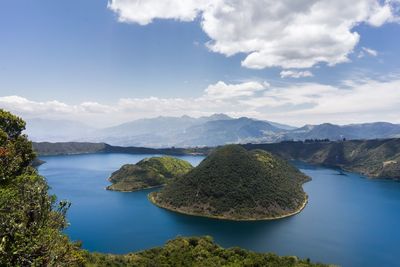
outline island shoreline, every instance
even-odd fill
[[[133,190],[116,190],[107,188],[110,186],[105,187],[105,190],[109,191],[125,193],[130,193],[142,191],[147,190],[159,188],[163,187],[167,184],[161,184],[163,185],[151,186],[152,187],[141,188]]]
[[[179,210],[164,206],[156,202],[154,198],[154,194],[152,194],[157,192],[153,192],[147,195],[149,201],[154,205],[160,208],[173,212],[189,216],[202,217],[206,218],[213,219],[228,221],[248,222],[253,221],[272,221],[287,218],[298,214],[302,211],[304,210],[308,203],[308,196],[307,193],[304,201],[299,209],[295,211],[288,214],[283,215],[274,217],[262,218],[246,219],[242,219],[228,218],[220,216],[206,215],[200,214],[181,211]]]

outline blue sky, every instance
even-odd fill
[[[360,39],[355,42],[350,40],[353,36],[337,31],[344,36],[310,34],[310,39],[322,43],[315,50],[322,54],[303,55],[306,50],[314,50],[312,46],[302,46],[306,42],[289,44],[284,36],[276,37],[275,32],[257,32],[257,25],[271,24],[274,20],[256,22],[241,27],[241,21],[224,21],[217,11],[196,6],[196,1],[188,1],[188,13],[174,13],[178,7],[172,8],[171,14],[158,8],[166,8],[156,0],[149,1],[152,12],[147,15],[148,7],[135,4],[136,0],[129,1],[77,0],[60,1],[46,0],[36,1],[15,0],[1,1],[0,16],[0,106],[11,110],[25,117],[49,117],[59,119],[74,119],[102,121],[111,124],[142,117],[165,115],[177,116],[187,114],[195,116],[206,115],[215,112],[224,112],[234,116],[251,116],[263,119],[270,119],[298,125],[328,121],[343,123],[383,120],[397,122],[400,112],[396,105],[400,100],[395,88],[400,77],[400,28],[398,17],[398,1],[379,2],[368,0],[359,0],[360,8],[366,5],[391,6],[391,18],[375,19],[376,8],[363,18],[352,19],[353,14],[336,23],[334,15],[326,24],[332,32],[340,28],[336,24],[349,21],[355,25],[347,26],[349,33],[358,33]],[[363,107],[349,111],[331,110],[324,115],[320,111],[324,103],[317,100],[327,98],[337,91],[363,89],[355,95],[349,96],[343,105],[349,105],[348,101],[370,93],[371,87],[382,86],[382,94],[395,94],[378,101],[387,101],[393,108],[372,107],[367,117]],[[262,66],[255,68],[255,62],[241,64],[251,52],[258,49],[266,56],[257,56],[257,62],[261,61]],[[266,52],[274,40],[283,47],[287,47],[288,51]],[[235,35],[244,34],[251,40],[261,40],[261,45],[247,47],[247,40]],[[246,16],[262,20],[254,15],[255,8],[242,11],[242,21],[246,21]],[[290,18],[302,12],[302,8],[292,9],[286,8],[283,12]],[[280,77],[283,70],[292,75],[308,73],[313,77]],[[223,0],[231,6],[240,8],[243,1],[233,0]],[[254,7],[268,5],[266,0],[251,0]],[[347,61],[329,66],[345,52]],[[325,43],[337,38],[328,48],[333,52],[323,52]],[[231,22],[235,30],[231,31],[223,28]],[[161,107],[148,111],[143,107],[152,105]],[[206,16],[214,16],[218,23],[208,21]],[[179,5],[179,1],[168,0],[170,6]],[[301,64],[312,64],[305,67],[298,64],[299,54],[302,58]],[[312,99],[308,98],[312,89],[317,95]],[[307,36],[308,28],[309,24],[303,25]],[[294,96],[305,99],[299,103]],[[136,14],[145,14],[139,19]],[[367,96],[364,101],[373,101]],[[328,60],[317,61],[328,56]],[[359,16],[356,9],[353,16]],[[192,10],[196,15],[190,18]],[[269,101],[278,98],[283,101]],[[272,60],[276,54],[280,58]]]

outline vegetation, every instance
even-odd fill
[[[142,252],[124,255],[89,254],[87,267],[118,266],[132,266],[149,267],[158,266],[173,267],[177,266],[188,267],[212,267],[229,266],[234,267],[244,266],[287,267],[321,267],[329,265],[311,263],[309,259],[303,260],[293,256],[286,257],[282,257],[269,253],[264,254],[252,252],[238,248],[224,249],[214,243],[210,237],[204,237],[200,238],[180,238],[167,242],[165,246],[148,250]]]
[[[103,153],[107,145],[103,143],[71,142],[56,143],[42,142],[39,143],[33,143],[33,147],[36,153],[40,155],[63,155],[76,154],[97,153]]]
[[[260,144],[251,144],[241,145],[248,150],[259,149],[268,151],[281,157],[288,160],[299,160],[314,164],[319,164],[333,167],[337,167],[348,171],[357,172],[372,178],[389,178],[400,179],[400,138],[392,138],[394,139],[370,140],[344,140],[339,141],[319,140],[311,139],[304,142],[300,141],[284,141],[280,143]],[[79,153],[105,153],[158,154],[175,155],[194,154],[207,155],[212,152],[215,148],[201,147],[203,148],[175,148],[157,149],[130,147],[116,147],[104,144],[104,149],[94,151],[85,145],[87,143],[74,143],[75,149],[69,148],[71,143],[34,143],[35,151],[42,155],[49,155]]]
[[[250,144],[243,146],[247,149],[260,149],[272,152],[286,159],[292,159],[299,160],[314,164],[318,164],[335,167],[354,172],[360,173],[369,177],[376,178],[389,178],[400,179],[400,139],[386,139],[382,140],[356,140],[332,142],[321,143],[285,142],[273,144]]]
[[[164,156],[165,157],[155,157],[143,159],[138,164],[127,164],[121,167],[118,171],[114,172],[109,179],[113,184],[107,187],[108,190],[122,191],[126,192],[139,190],[152,187],[164,185],[171,180],[182,176],[190,171],[193,167],[189,162],[176,158]]]
[[[72,142],[56,142],[58,143],[41,142],[37,143],[33,142],[33,147],[36,153],[43,156],[46,155],[62,155],[77,154],[100,153],[116,153],[139,154],[152,154],[171,155],[204,154],[208,152],[210,148],[177,148],[173,147],[169,148],[163,148],[157,149],[141,147],[127,147],[113,146],[103,143]]]
[[[56,197],[48,195],[48,186],[44,178],[40,176],[32,166],[35,155],[31,145],[26,136],[21,134],[25,127],[23,120],[5,111],[0,110],[0,266],[101,266],[205,266],[264,266],[289,267],[326,266],[321,264],[313,264],[308,260],[300,260],[295,257],[279,257],[273,254],[262,254],[251,252],[237,248],[224,249],[216,245],[211,238],[178,238],[168,242],[165,246],[127,255],[111,255],[92,253],[82,250],[79,243],[72,243],[62,231],[67,225],[65,215],[71,203],[61,201],[56,205]],[[182,175],[182,166],[190,168],[184,161],[176,165],[175,159],[163,158],[145,160],[141,165],[148,165],[156,171],[162,170],[166,174]],[[253,153],[262,157],[264,153]]]
[[[61,202],[55,206],[56,200],[54,196],[49,196],[47,183],[30,165],[35,156],[31,144],[21,132],[25,129],[25,121],[5,111],[0,110],[0,266],[72,266],[81,265],[84,260],[83,254],[78,244],[71,243],[65,235],[61,232],[67,225],[65,214],[69,206],[68,202]]]
[[[310,179],[291,165],[267,152],[260,150],[247,151],[239,145],[228,145],[217,149],[213,152],[197,167],[180,179],[174,181],[159,192],[155,192],[150,195],[150,200],[161,207],[188,214],[226,219],[241,220],[272,219],[286,216],[299,212],[305,205],[307,197],[302,188],[302,184]]]

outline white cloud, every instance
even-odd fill
[[[227,84],[219,80],[216,84],[210,85],[205,89],[206,97],[214,99],[226,99],[238,97],[249,96],[253,95],[258,91],[264,90],[270,84],[263,82],[265,83],[253,82],[247,82],[239,84]]]
[[[109,8],[118,13],[120,21],[136,23],[143,25],[150,23],[155,19],[175,19],[183,21],[193,21],[197,16],[201,16],[201,26],[211,39],[207,44],[210,50],[229,56],[243,52],[246,56],[241,65],[249,68],[260,69],[268,67],[297,68],[308,68],[322,62],[332,65],[349,61],[348,56],[359,42],[360,37],[358,33],[354,31],[354,27],[362,23],[377,27],[389,22],[399,21],[397,0],[388,0],[383,3],[377,0],[354,0],[350,3],[346,0],[329,1],[325,0],[300,0],[296,1],[288,0],[277,1],[273,0],[183,0],[109,0]]]
[[[280,72],[281,79],[282,78],[288,78],[286,77],[294,78],[311,77],[313,77],[313,73],[309,71],[300,71],[288,70],[284,70]]]
[[[174,19],[182,21],[190,21],[194,20],[200,10],[204,9],[206,7],[207,1],[197,0],[135,0],[112,0],[108,2],[108,8],[117,13],[121,22],[134,22],[142,25],[146,25],[150,23],[155,19]]]
[[[393,21],[394,20],[394,16],[390,5],[386,4],[387,5],[379,6],[375,6],[373,12],[368,19],[368,23],[372,25],[373,26],[377,27],[381,26],[385,23],[389,21]]]
[[[108,126],[140,118],[161,116],[180,116],[184,115],[197,116],[209,115],[213,113],[225,113],[232,116],[248,116],[260,119],[266,119],[300,126],[307,123],[312,124],[327,122],[343,124],[350,123],[380,121],[388,121],[400,123],[400,75],[391,75],[377,80],[361,79],[343,82],[343,86],[335,86],[316,83],[301,83],[285,86],[276,86],[255,82],[248,82],[236,84],[229,84],[221,82],[208,86],[202,95],[196,98],[160,98],[156,97],[138,98],[124,98],[112,105],[107,105],[94,102],[86,102],[76,105],[71,105],[57,101],[36,102],[19,96],[10,96],[0,97],[0,107],[16,113],[27,119],[35,117],[58,119],[70,119],[77,120],[97,126]]]

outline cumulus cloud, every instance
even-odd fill
[[[254,82],[247,82],[239,84],[227,84],[224,82],[220,81],[215,84],[209,86],[205,89],[206,97],[217,99],[226,99],[238,97],[249,96],[253,95],[258,91],[263,90],[270,85],[264,81],[264,83]]]
[[[117,13],[120,21],[146,25],[156,19],[174,19],[184,21],[193,21],[198,15],[201,19],[201,27],[211,39],[207,45],[211,51],[217,52],[229,56],[243,52],[246,56],[241,64],[247,68],[260,69],[269,67],[296,68],[308,68],[320,63],[332,65],[349,61],[348,55],[352,53],[360,38],[359,34],[353,28],[363,22],[377,28],[385,23],[398,21],[398,0],[388,0],[384,2],[376,0],[355,0],[350,3],[344,0],[329,1],[321,0],[301,0],[297,1],[287,0],[278,1],[270,0],[189,0],[185,1],[175,0],[110,0],[108,5],[110,9]]]
[[[280,72],[281,79],[282,78],[288,78],[286,77],[295,78],[312,77],[313,77],[313,73],[309,71],[300,71],[288,70],[284,70]]]
[[[218,82],[205,88],[203,95],[195,98],[160,98],[156,97],[138,98],[123,98],[113,105],[109,105],[92,102],[87,102],[76,105],[71,105],[57,101],[36,102],[19,96],[10,96],[0,97],[0,107],[16,113],[28,119],[36,117],[58,119],[70,119],[77,120],[98,126],[108,126],[140,118],[146,118],[160,116],[177,116],[188,115],[197,117],[217,113],[225,113],[232,116],[248,116],[260,119],[266,119],[300,126],[307,123],[313,124],[327,122],[343,124],[348,123],[379,121],[388,121],[400,123],[400,75],[393,74],[388,78],[381,78],[377,80],[366,79],[350,81],[346,81],[343,86],[335,86],[316,83],[298,83],[290,85],[280,86],[269,85],[255,81],[235,84]]]
[[[146,25],[150,23],[155,19],[174,19],[182,21],[190,21],[194,20],[200,10],[204,9],[207,5],[207,1],[189,0],[181,1],[183,0],[116,0],[118,1],[113,0],[108,2],[108,8],[117,13],[120,21],[123,22],[134,22],[142,25]]]
[[[4,97],[0,97],[0,107],[6,109],[12,110],[16,110],[20,113],[25,114],[32,114],[55,113],[70,113],[75,111],[77,107],[67,105],[67,104],[54,100],[55,101],[39,102],[31,101],[25,98],[18,96],[6,96]]]

